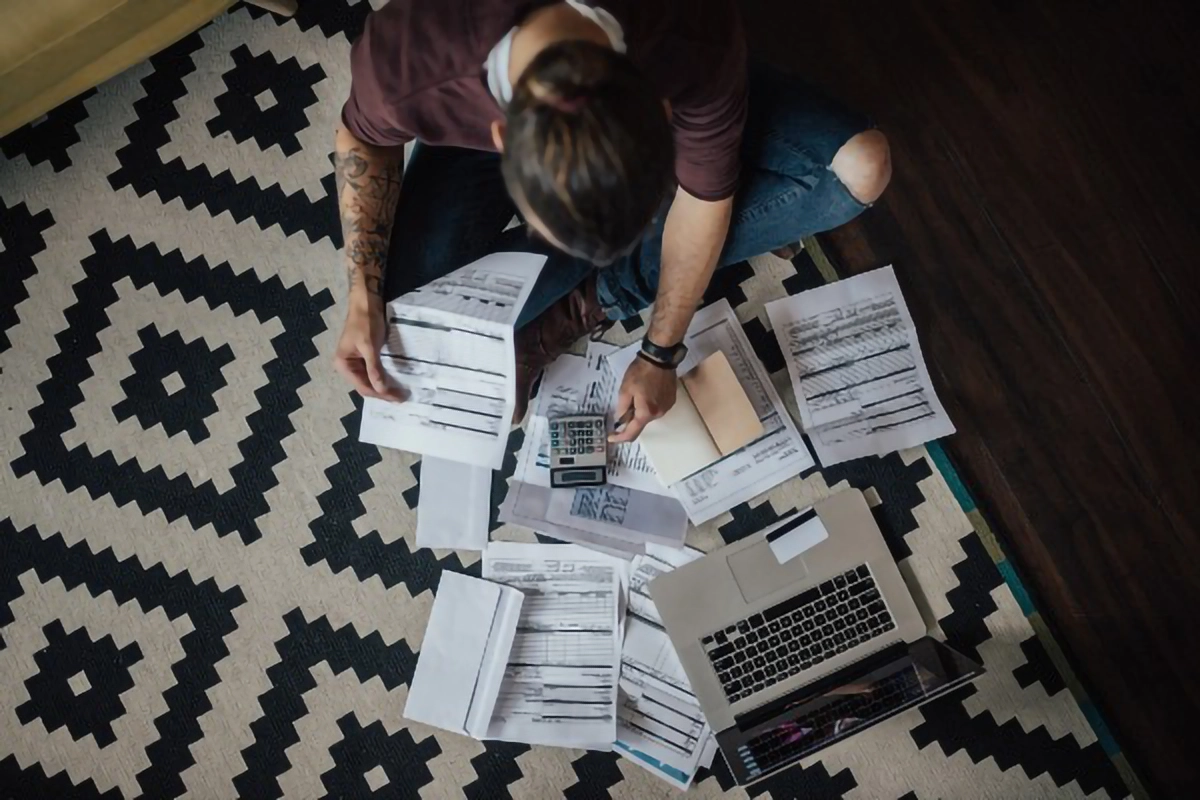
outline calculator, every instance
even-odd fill
[[[598,486],[606,483],[607,473],[607,435],[605,415],[575,415],[550,418],[550,483],[552,488]]]

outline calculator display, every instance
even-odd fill
[[[552,482],[554,486],[584,484],[593,485],[598,481],[602,481],[605,473],[602,469],[594,468],[583,470],[556,470]]]

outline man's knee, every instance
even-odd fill
[[[872,129],[858,133],[847,141],[836,153],[831,164],[832,170],[855,198],[864,203],[873,203],[879,198],[890,181],[892,170],[889,145],[886,136],[880,131]]]

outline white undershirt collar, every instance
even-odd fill
[[[509,77],[509,69],[512,41],[518,27],[514,27],[496,44],[490,52],[484,65],[487,75],[487,83],[490,92],[503,109],[512,99],[512,87]],[[618,21],[607,11],[601,8],[584,4],[581,0],[565,0],[569,6],[599,26],[608,37],[612,48],[619,53],[624,53],[626,49],[623,31]]]

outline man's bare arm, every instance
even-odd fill
[[[347,318],[334,355],[334,366],[362,396],[393,400],[401,400],[401,393],[385,381],[379,354],[385,331],[382,293],[387,257],[400,189],[403,166],[403,147],[382,148],[367,145],[339,126],[335,136],[335,171],[340,215],[344,239],[344,258],[348,279],[348,297]]]
[[[351,305],[366,305],[381,296],[386,260],[401,184],[403,168],[403,147],[377,147],[365,144],[340,125],[336,131],[335,150],[335,172],[344,241],[344,253]]]
[[[648,332],[651,341],[662,346],[671,346],[682,340],[715,270],[730,226],[733,199],[712,202],[700,200],[679,189],[671,206],[664,228],[659,286]],[[646,424],[670,410],[675,401],[676,373],[637,358],[627,370],[622,382],[616,413],[622,419],[631,408],[634,414],[624,429],[610,437],[610,441],[621,442],[635,440]]]
[[[659,284],[648,333],[651,341],[662,346],[671,346],[681,341],[709,285],[729,230],[733,202],[732,198],[713,202],[697,199],[681,189],[677,191],[664,226]]]

